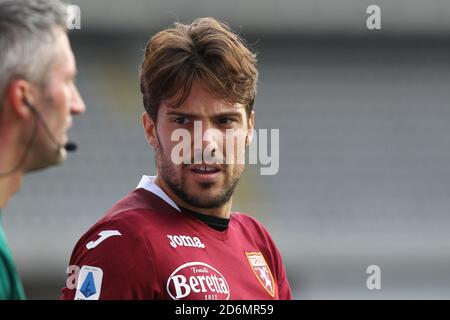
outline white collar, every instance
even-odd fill
[[[176,205],[174,201],[158,186],[154,183],[156,176],[151,176],[143,175],[136,189],[141,188],[143,188],[148,191],[153,193],[159,197],[170,205],[177,210],[181,212],[180,208]]]

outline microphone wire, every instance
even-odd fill
[[[33,118],[33,127],[32,132],[30,138],[29,138],[24,151],[19,161],[16,166],[11,169],[11,170],[4,173],[0,173],[0,179],[5,178],[19,170],[24,164],[28,155],[29,151],[34,143],[36,139],[38,126],[37,125],[37,120],[35,116]]]

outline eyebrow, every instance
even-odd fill
[[[189,113],[177,111],[168,111],[166,114],[170,116],[181,116],[189,118],[200,118],[200,116],[192,113]],[[228,111],[230,112],[223,112],[216,114],[212,116],[213,118],[228,117],[242,117],[242,113],[238,112]]]

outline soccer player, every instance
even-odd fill
[[[0,0],[0,213],[1,219],[1,210],[20,187],[23,175],[28,172],[44,168],[61,163],[66,157],[65,145],[67,141],[67,132],[72,122],[71,115],[81,114],[86,108],[74,84],[76,70],[75,61],[66,32],[67,6],[56,0]],[[0,300],[11,299],[25,299],[25,294],[1,225],[0,226]],[[67,149],[74,149],[74,144],[67,144]]]
[[[212,18],[201,18],[188,25],[177,23],[172,27],[155,34],[147,45],[141,69],[141,88],[144,106],[143,125],[148,142],[154,150],[157,170],[156,176],[143,176],[136,189],[119,201],[91,228],[80,238],[73,251],[67,271],[68,277],[61,299],[93,300],[98,299],[197,299],[203,300],[236,299],[291,299],[292,295],[280,253],[266,229],[252,217],[231,210],[233,192],[244,169],[244,163],[211,161],[216,155],[231,156],[221,147],[230,142],[227,130],[240,131],[246,134],[233,136],[234,144],[232,160],[243,154],[251,141],[254,124],[253,104],[255,99],[257,78],[256,57],[236,34],[225,25]],[[184,161],[180,163],[174,160],[179,152],[178,137],[174,140],[172,134],[188,133],[190,137],[195,136],[196,122],[201,124],[201,141],[190,140],[182,153]]]

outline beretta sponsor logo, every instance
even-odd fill
[[[169,295],[172,299],[177,300],[183,299],[190,300],[208,300],[212,299],[217,300],[228,300],[230,296],[230,290],[226,280],[220,272],[206,263],[200,262],[190,262],[182,265],[172,272],[168,279],[166,288]]]

